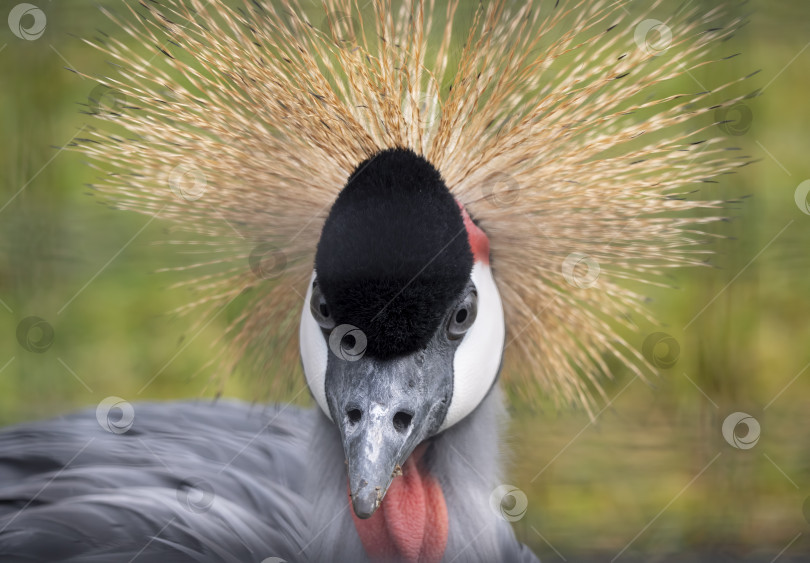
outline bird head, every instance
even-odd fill
[[[349,488],[356,516],[367,519],[377,510],[396,472],[418,445],[463,419],[479,405],[495,382],[501,363],[505,330],[501,300],[490,269],[487,237],[450,193],[439,172],[427,160],[406,149],[388,149],[358,164],[334,203],[321,233],[300,325],[301,356],[308,384],[319,407],[339,427],[348,466]]]

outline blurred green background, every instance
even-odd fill
[[[527,494],[527,514],[514,524],[519,535],[544,561],[689,559],[700,552],[713,560],[799,560],[810,555],[810,419],[810,298],[810,219],[793,198],[799,185],[810,178],[810,103],[810,2],[728,2],[731,11],[751,20],[721,51],[743,55],[692,77],[695,82],[719,83],[718,71],[735,78],[761,68],[762,73],[730,94],[763,88],[762,96],[745,101],[751,117],[737,116],[740,127],[729,140],[760,161],[710,187],[718,198],[750,197],[730,211],[731,221],[711,227],[729,238],[716,241],[712,267],[677,272],[673,289],[650,290],[651,306],[657,325],[641,324],[634,339],[640,351],[646,337],[659,330],[672,336],[680,347],[675,364],[647,383],[620,371],[607,387],[612,400],[593,422],[581,411],[556,412],[517,406],[506,442],[513,452],[507,481]],[[35,1],[47,15],[46,32],[33,42],[17,38],[6,25],[6,15],[18,2],[3,0],[0,30],[0,118],[2,177],[0,208],[0,425],[53,416],[117,395],[131,401],[194,397],[213,393],[203,367],[227,321],[220,317],[200,332],[191,331],[192,321],[169,312],[189,300],[187,294],[167,288],[184,277],[155,270],[187,260],[173,248],[157,244],[166,239],[166,225],[138,215],[110,210],[84,187],[96,177],[79,153],[60,150],[91,120],[80,112],[97,84],[64,69],[70,66],[92,75],[106,73],[104,58],[81,39],[115,29],[92,1]],[[759,441],[750,449],[733,448],[722,436],[721,425],[735,411],[752,415],[762,427]],[[42,353],[24,349],[16,337],[22,320],[32,316],[43,318],[54,331],[53,343]],[[224,390],[227,395],[250,398],[247,385],[233,378]],[[649,15],[664,20],[684,3],[665,2]],[[31,343],[43,337],[42,326],[28,326]],[[631,11],[648,10],[651,3],[630,2]]]

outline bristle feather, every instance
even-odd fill
[[[256,294],[227,331],[232,353],[221,353],[228,372],[244,359],[244,370],[286,386],[299,368],[295,325],[312,266],[312,258],[327,210],[356,165],[386,147],[410,147],[438,167],[450,189],[490,237],[493,264],[507,314],[508,330],[504,379],[508,384],[539,385],[561,403],[593,404],[593,395],[605,397],[599,381],[611,372],[602,354],[613,355],[638,377],[649,371],[642,355],[615,330],[629,312],[643,313],[647,298],[626,288],[628,280],[659,284],[667,268],[704,263],[700,226],[719,219],[727,202],[691,199],[689,188],[750,163],[750,158],[730,159],[722,139],[708,137],[710,112],[746,99],[738,96],[710,106],[709,99],[754,74],[703,92],[659,94],[660,87],[701,67],[737,56],[709,59],[713,45],[730,37],[744,22],[719,25],[723,11],[693,9],[664,23],[678,31],[667,52],[659,57],[635,45],[632,32],[644,19],[623,13],[624,2],[574,0],[545,14],[528,4],[509,10],[503,1],[476,4],[467,38],[456,42],[454,26],[461,2],[449,0],[442,14],[432,1],[373,0],[373,17],[365,18],[357,0],[323,0],[324,26],[312,25],[296,0],[273,3],[249,0],[238,10],[217,1],[171,0],[159,4],[140,2],[144,15],[128,6],[137,23],[124,24],[104,7],[102,11],[131,38],[135,48],[107,34],[103,42],[84,41],[111,58],[118,71],[102,81],[126,100],[119,114],[98,115],[127,129],[129,139],[96,129],[79,147],[106,171],[137,171],[138,175],[108,174],[98,185],[118,206],[174,221],[180,228],[209,241],[195,243],[200,251],[210,244],[214,257],[195,266],[210,271],[186,283],[203,296],[181,310],[206,309],[210,320],[247,290]],[[565,258],[575,252],[591,256],[602,270],[591,288],[569,286],[560,271]],[[253,247],[270,242],[284,253],[286,268],[271,280],[258,279],[248,264]],[[198,201],[175,197],[168,180],[179,165],[191,167],[204,175],[204,192]],[[508,205],[493,204],[492,184],[500,178],[514,184]],[[139,45],[149,45],[164,56],[160,65],[140,54]]]

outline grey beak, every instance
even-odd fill
[[[327,399],[333,418],[340,431],[348,467],[348,479],[354,512],[360,518],[370,518],[379,507],[395,475],[417,446],[437,432],[445,417],[452,393],[452,350],[433,349],[384,361],[367,357],[354,361],[346,361],[329,354],[326,379]]]
[[[344,450],[348,464],[349,484],[353,507],[356,515],[361,518],[370,518],[379,506],[399,467],[405,461],[417,444],[410,440],[412,415],[401,411],[395,411],[379,403],[373,403],[364,414],[358,409],[351,411],[347,418],[343,435]]]

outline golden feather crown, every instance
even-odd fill
[[[140,3],[134,24],[110,14],[132,40],[107,37],[92,44],[110,56],[116,69],[101,81],[125,101],[120,111],[93,112],[110,123],[80,145],[104,174],[97,187],[122,207],[170,220],[196,236],[195,248],[211,254],[199,263],[205,273],[185,282],[202,294],[188,308],[202,308],[213,316],[247,292],[248,301],[227,332],[233,349],[223,354],[228,372],[243,359],[250,374],[273,374],[273,384],[290,382],[298,368],[296,327],[321,228],[331,204],[358,163],[387,147],[409,147],[438,167],[448,187],[490,237],[493,267],[505,309],[507,332],[503,380],[520,388],[537,384],[555,400],[591,405],[610,355],[641,375],[646,360],[618,334],[627,314],[643,310],[644,295],[630,288],[634,282],[657,283],[667,268],[703,262],[700,225],[715,220],[724,202],[690,196],[696,185],[748,163],[711,135],[714,96],[735,83],[721,85],[711,92],[677,91],[679,77],[716,61],[711,53],[741,22],[725,22],[722,11],[685,10],[665,22],[629,15],[622,1],[566,2],[561,5],[496,1],[469,6],[454,0],[439,8],[434,0],[389,1],[323,0],[319,17],[294,0],[246,2],[236,9],[216,0],[172,0]]]

